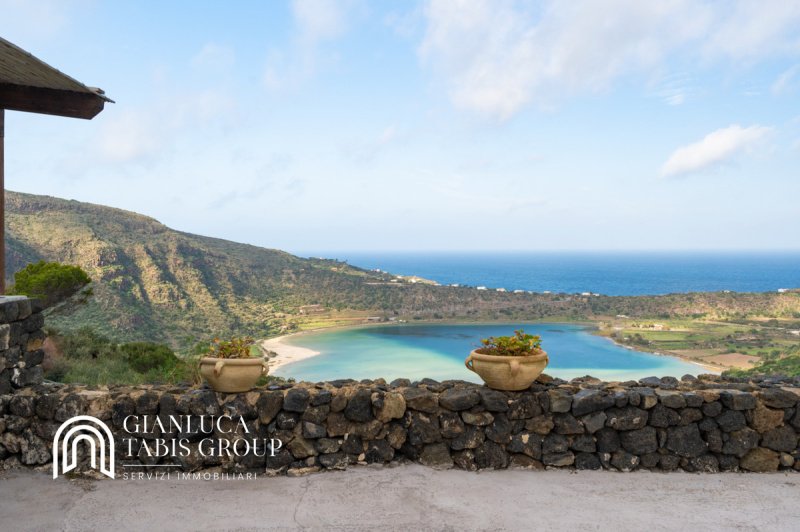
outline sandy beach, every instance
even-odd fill
[[[371,326],[370,325],[349,325],[318,329],[292,333],[264,340],[260,344],[263,349],[277,354],[268,360],[271,375],[277,369],[289,364],[316,356],[322,353],[315,350],[290,344],[285,340],[290,337],[326,330]],[[676,352],[656,352],[640,351],[656,356],[675,358],[705,369],[708,373],[719,374],[727,368],[723,365],[714,365]],[[620,347],[631,350],[637,350],[632,347],[617,342],[612,338],[602,335],[597,335]]]
[[[277,356],[269,358],[268,362],[271,375],[277,369],[288,364],[312,357],[320,354],[320,352],[310,349],[289,344],[284,340],[299,333],[284,335],[262,341],[261,344],[262,349],[276,352]]]

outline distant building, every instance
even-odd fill
[[[479,286],[478,285],[477,290],[487,290],[487,287],[485,286]]]
[[[785,293],[789,291],[789,289],[785,288],[780,288],[776,291],[779,293]]]
[[[496,291],[499,292],[506,292],[506,289],[504,288],[497,288]]]
[[[526,291],[519,289],[517,289],[513,291],[513,293],[518,294],[526,293],[524,292]]]
[[[583,296],[590,296],[593,295],[589,292],[581,292],[580,295]]]
[[[543,291],[543,294],[551,294],[551,291],[547,290]]]

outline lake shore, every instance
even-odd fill
[[[688,363],[699,366],[714,374],[721,374],[723,370],[730,369],[726,366],[720,365],[719,366],[706,363],[690,357],[676,353],[667,351],[650,351],[643,349],[636,349],[630,346],[618,342],[611,337],[600,334],[596,334],[596,336],[604,337],[616,345],[633,351],[650,354],[656,356],[665,356],[675,358]]]
[[[325,331],[375,327],[392,325],[401,326],[408,323],[366,323],[362,324],[340,325],[318,328],[286,334],[261,341],[260,346],[265,350],[271,351],[276,354],[268,360],[271,374],[278,369],[296,362],[318,356],[321,352],[308,348],[295,345],[287,342],[288,338]],[[641,350],[622,344],[607,336],[598,333],[593,322],[582,321],[578,322],[564,322],[532,321],[531,324],[551,323],[555,324],[582,325],[587,327],[590,334],[605,338],[617,346],[630,350],[657,356],[664,356],[680,360],[702,368],[710,373],[719,374],[727,368],[723,366],[716,366],[676,353]],[[430,325],[463,324],[467,325],[482,324],[494,324],[494,322],[448,321],[415,322],[414,325]]]
[[[263,350],[275,352],[276,356],[268,358],[268,365],[271,374],[280,367],[322,354],[320,352],[308,348],[292,345],[286,342],[287,338],[303,334],[303,332],[288,334],[264,340],[259,344]]]

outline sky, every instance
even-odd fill
[[[521,2],[498,0],[306,0],[254,2],[50,0],[0,0],[0,35],[88,85],[102,87],[114,102],[91,122],[8,111],[6,115],[6,188],[114,206],[151,216],[175,229],[304,254],[340,251],[655,250],[800,250],[800,1],[592,0]]]

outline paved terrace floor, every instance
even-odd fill
[[[252,480],[109,480],[101,481],[52,479],[49,474],[27,471],[13,471],[0,474],[0,530],[322,530],[453,530],[649,530],[752,530],[781,531],[800,530],[800,473],[753,474],[627,473],[576,471],[436,471],[416,464],[391,467],[364,467],[342,472],[323,473],[297,478],[277,477]]]

